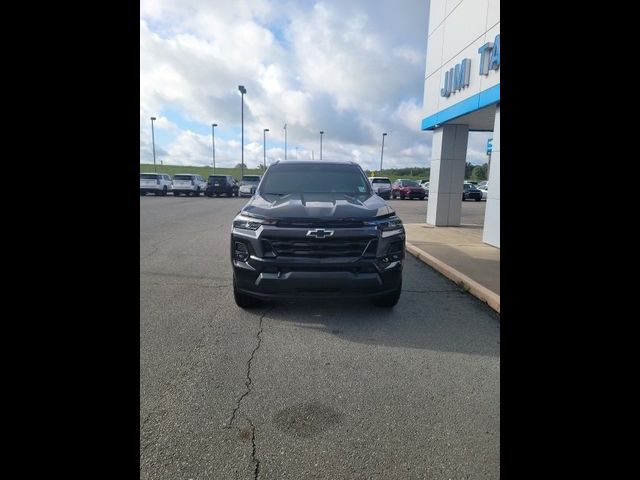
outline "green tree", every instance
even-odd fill
[[[471,175],[471,179],[474,180],[480,181],[481,180],[487,180],[488,163],[487,165],[486,163],[481,166],[475,166],[472,171]]]
[[[464,179],[471,179],[471,177],[473,170],[475,167],[472,163],[468,162],[466,162],[465,169]]]

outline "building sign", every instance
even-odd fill
[[[487,147],[486,154],[489,155],[492,153],[492,144],[493,138],[489,138],[487,141]]]
[[[469,85],[471,65],[471,59],[463,59],[461,63],[458,64],[453,68],[445,72],[445,79],[444,86],[441,90],[441,96],[445,97],[449,97],[451,93],[461,90]]]
[[[481,75],[488,75],[489,70],[498,70],[500,65],[500,35],[498,34],[495,38],[494,42],[489,42],[483,45],[477,52],[481,54],[479,73]]]
[[[440,95],[448,98],[451,94],[469,86],[471,63],[471,59],[463,59],[459,64],[445,72],[444,86],[441,90]],[[500,36],[498,33],[493,42],[486,42],[478,51],[480,55],[480,60],[479,75],[489,75],[489,70],[498,70],[500,65]]]

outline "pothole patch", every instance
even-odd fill
[[[304,403],[285,408],[274,415],[274,423],[283,432],[299,437],[311,437],[341,422],[344,415],[332,408],[317,402]]]

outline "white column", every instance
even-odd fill
[[[455,226],[460,225],[461,213],[461,207],[469,129],[467,125],[445,125],[435,129],[432,144],[432,153],[428,204],[426,222],[436,226]]]
[[[498,103],[495,115],[492,147],[491,160],[489,171],[487,197],[483,235],[483,242],[494,246],[500,248],[500,107]]]

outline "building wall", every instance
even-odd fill
[[[500,31],[500,0],[431,0],[430,6],[425,77],[425,89],[423,102],[424,118],[427,119],[465,100],[469,100],[494,87],[499,88],[500,78],[500,70],[489,70],[488,76],[480,75],[480,55],[477,50],[486,43],[493,42]],[[446,97],[440,96],[445,78],[445,72],[466,58],[471,59],[469,86]],[[472,109],[474,104],[470,101],[464,104],[466,110]],[[423,122],[423,128],[432,127],[431,122]],[[480,108],[487,104],[479,104]],[[495,100],[495,94],[490,100]],[[495,93],[496,88],[490,91]]]
[[[500,106],[496,108],[495,120],[493,132],[493,148],[489,168],[488,188],[483,233],[483,241],[488,244],[500,248],[500,149]]]

